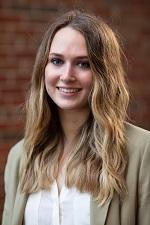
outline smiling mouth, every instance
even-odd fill
[[[76,93],[82,90],[81,88],[67,88],[61,87],[57,87],[57,88],[60,92],[67,93]]]

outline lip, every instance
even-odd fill
[[[71,87],[56,87],[58,91],[62,94],[67,95],[74,95],[79,93],[82,89],[83,88]]]

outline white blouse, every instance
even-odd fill
[[[29,197],[26,205],[24,217],[24,225],[90,225],[90,194],[86,193],[82,193],[80,192],[75,188],[71,188],[69,189],[65,186],[62,187],[60,194],[59,195],[58,188],[56,181],[55,181],[49,191],[42,190],[36,193],[32,193]]]

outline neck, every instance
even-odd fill
[[[81,111],[75,110],[76,111],[70,110],[61,110],[60,108],[59,113],[59,115],[61,124],[64,134],[64,140],[66,143],[70,143],[73,142],[73,141],[77,135],[81,127],[87,119],[89,115],[90,111],[86,109]]]

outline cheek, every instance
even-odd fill
[[[93,77],[91,72],[90,72],[84,76],[82,80],[82,84],[83,83],[85,88],[90,89],[91,89],[93,81]]]
[[[45,75],[44,80],[46,89],[48,92],[48,88],[49,84],[50,83],[48,74],[45,72]]]
[[[56,84],[58,79],[58,76],[55,74],[55,70],[54,72],[50,67],[51,66],[46,66],[45,71],[45,85],[48,89],[49,86],[52,86]]]

